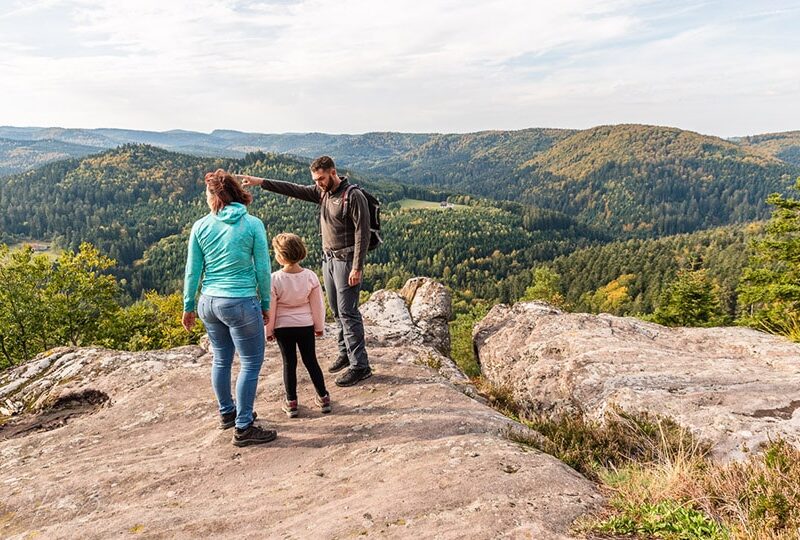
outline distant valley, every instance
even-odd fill
[[[681,266],[685,252],[700,249],[708,265],[720,269],[727,296],[734,297],[736,280],[746,259],[749,223],[766,219],[771,212],[764,199],[772,192],[787,193],[800,173],[795,155],[800,145],[798,132],[727,140],[660,126],[619,125],[580,130],[535,129],[457,134],[372,133],[363,135],[297,134],[268,135],[219,130],[206,134],[182,131],[154,132],[112,129],[0,128],[0,165],[23,171],[0,177],[0,241],[13,244],[32,238],[74,250],[82,241],[92,242],[119,262],[118,274],[133,297],[150,288],[169,293],[180,288],[187,226],[205,212],[201,195],[203,172],[217,167],[306,183],[308,156],[331,153],[345,171],[383,200],[387,243],[371,255],[366,275],[368,289],[395,285],[418,273],[440,278],[456,291],[456,300],[466,306],[479,299],[508,302],[519,298],[531,283],[533,266],[552,262],[564,278],[566,298],[579,307],[581,295],[627,273],[635,273],[629,310],[652,310],[661,287]],[[313,206],[258,192],[252,211],[264,219],[271,234],[291,229],[311,239],[318,234]],[[467,211],[434,211],[445,199]],[[312,241],[311,266],[319,263],[318,243]]]

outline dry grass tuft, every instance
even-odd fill
[[[800,536],[800,450],[785,440],[775,440],[743,462],[721,463],[710,460],[708,445],[699,441],[687,430],[668,418],[644,414],[633,414],[617,409],[610,410],[601,421],[588,419],[581,415],[558,418],[526,418],[522,409],[515,403],[511,392],[484,382],[477,387],[496,408],[544,436],[539,438],[518,430],[508,430],[508,438],[551,454],[600,484],[610,497],[610,505],[602,514],[585,518],[576,524],[576,531],[593,537],[660,538],[667,540],[721,539],[752,540],[797,540]]]

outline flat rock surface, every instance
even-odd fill
[[[217,410],[209,378],[211,357],[199,346],[136,354],[93,349],[60,349],[21,368],[36,375],[0,400],[35,411],[16,413],[0,430],[0,538],[71,538],[94,539],[141,535],[148,538],[353,538],[361,536],[388,538],[566,538],[574,519],[603,503],[594,485],[556,459],[507,440],[507,430],[521,427],[467,395],[455,384],[427,365],[434,356],[422,346],[374,346],[369,350],[375,374],[361,385],[345,389],[336,387],[327,374],[334,412],[325,416],[313,407],[313,389],[302,367],[299,371],[300,418],[288,419],[279,409],[283,393],[278,347],[269,345],[256,401],[260,424],[278,429],[278,440],[260,447],[235,448],[231,443],[232,430],[217,430]],[[318,341],[318,352],[324,367],[336,354],[332,336]]]
[[[614,316],[564,313],[545,304],[530,302],[507,306],[496,306],[476,327],[473,334],[483,374],[493,383],[510,389],[515,399],[533,412],[546,415],[573,414],[580,411],[599,418],[612,403],[630,411],[647,411],[669,416],[715,445],[713,452],[719,458],[741,458],[749,451],[756,450],[771,437],[782,436],[798,445],[800,437],[800,345],[779,337],[740,327],[714,328],[669,328],[635,319]]]

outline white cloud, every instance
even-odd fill
[[[726,19],[696,3],[573,0],[558,2],[510,0],[466,1],[430,0],[426,2],[350,0],[247,1],[177,0],[52,0],[35,3],[15,2],[10,9],[0,9],[0,34],[8,45],[0,48],[0,123],[17,124],[201,129],[229,128],[259,131],[317,131],[418,130],[453,131],[545,125],[583,127],[597,123],[636,121],[668,124],[726,135],[751,131],[800,127],[800,111],[791,105],[800,97],[800,47],[787,20],[800,16],[780,2],[767,2],[749,19],[743,3]],[[786,45],[738,38],[756,23],[760,31],[786,32]],[[725,107],[735,108],[736,114],[724,114]]]

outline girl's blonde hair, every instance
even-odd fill
[[[307,248],[302,238],[297,235],[290,233],[282,233],[275,236],[272,241],[272,245],[276,254],[280,254],[282,259],[284,259],[287,263],[292,264],[298,263],[305,259],[307,255]]]

